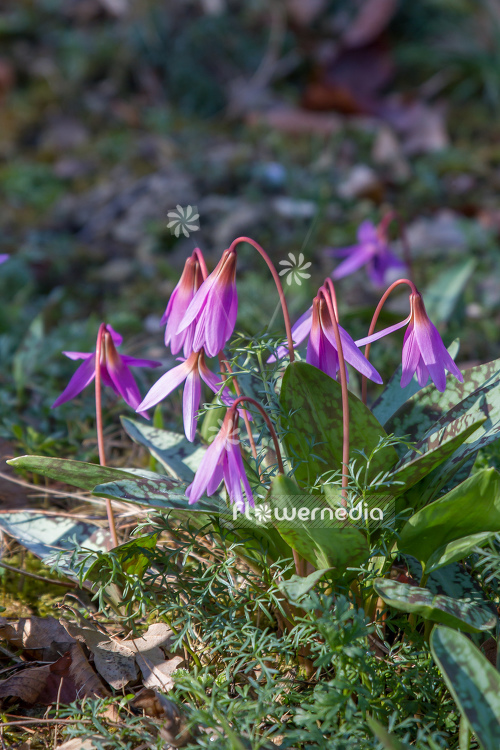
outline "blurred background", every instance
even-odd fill
[[[447,343],[460,336],[459,362],[465,364],[498,357],[500,314],[500,203],[500,4],[495,0],[175,0],[1,0],[0,17],[0,252],[13,256],[0,270],[0,436],[19,452],[73,452],[80,457],[95,455],[95,444],[88,421],[93,411],[92,392],[52,412],[50,406],[75,369],[60,351],[93,349],[99,321],[105,320],[125,335],[126,353],[172,361],[163,345],[159,321],[188,254],[199,244],[212,269],[224,248],[238,235],[250,235],[267,249],[276,263],[302,253],[311,278],[286,285],[294,319],[306,309],[317,286],[335,265],[324,249],[355,244],[358,225],[367,218],[377,223],[390,211],[397,211],[405,225],[416,281]],[[278,298],[263,263],[247,245],[239,251],[239,331],[248,338],[266,330]],[[364,335],[380,293],[363,269],[337,283],[343,324],[355,338]],[[401,358],[398,337],[373,349],[374,362],[386,379]],[[407,298],[390,305],[381,323],[394,322],[407,313]],[[403,255],[396,222],[389,228],[395,254]],[[174,425],[181,408],[177,395],[165,418]],[[140,372],[142,392],[156,376]],[[196,218],[192,229],[184,225],[188,206]]]

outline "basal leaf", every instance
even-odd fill
[[[500,675],[479,650],[467,637],[460,633],[445,627],[436,627],[431,634],[430,643],[432,654],[442,673],[446,683],[461,712],[466,718],[471,729],[484,750],[497,750],[500,746]]]
[[[330,569],[326,568],[317,570],[305,577],[293,575],[289,579],[282,581],[278,584],[280,590],[282,590],[290,601],[294,602],[298,601],[313,588],[316,584]]]
[[[415,556],[421,563],[426,571],[431,559],[434,571],[442,555],[445,561],[441,564],[446,564],[453,559],[451,543],[478,534],[500,531],[500,475],[495,469],[484,469],[466,480],[444,496],[423,508],[411,517],[402,528],[398,544],[399,551]]]
[[[165,476],[158,479],[149,479],[141,477],[134,477],[119,481],[97,485],[93,490],[94,495],[115,499],[119,499],[123,501],[167,509],[186,510],[194,513],[198,512],[222,514],[228,514],[228,509],[225,503],[216,495],[209,498],[203,497],[196,503],[190,505],[185,493],[186,485],[180,485]]]
[[[451,626],[467,632],[479,632],[493,628],[497,620],[496,616],[489,610],[479,605],[445,596],[435,595],[427,589],[383,578],[377,578],[374,583],[374,588],[377,594],[388,604],[394,608],[405,612],[417,614],[430,621]]]
[[[164,467],[168,474],[174,478],[188,483],[192,481],[206,450],[206,446],[189,442],[184,435],[166,430],[159,429],[147,424],[133,420],[127,417],[122,417],[121,421],[124,428],[133,441],[146,447],[150,452]]]
[[[132,472],[143,476],[164,478],[164,477],[142,469],[119,469],[68,459],[64,459],[41,456],[27,455],[10,459],[7,463],[15,467],[43,475],[55,480],[63,482],[87,491],[93,490],[97,484],[129,479]],[[177,484],[174,480],[166,480],[171,482],[173,487]]]
[[[280,398],[284,413],[283,419],[286,431],[284,442],[289,454],[299,460],[295,475],[300,484],[309,485],[314,484],[318,476],[329,470],[339,470],[342,466],[342,409],[341,388],[339,384],[317,368],[302,362],[293,362],[287,367],[283,379]],[[386,433],[367,407],[355,396],[349,392],[350,432],[351,455],[352,449],[363,450],[368,454],[376,447],[381,437],[386,437]],[[372,462],[371,476],[387,470],[397,463],[398,457],[395,449],[389,446],[378,452]]]

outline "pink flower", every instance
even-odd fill
[[[218,393],[221,388],[222,383],[216,375],[210,371],[205,362],[204,351],[192,353],[186,360],[163,375],[150,390],[142,402],[137,408],[137,411],[151,408],[161,401],[185,380],[183,396],[183,417],[185,433],[188,440],[193,441],[195,436],[198,418],[197,413],[199,409],[201,396],[201,379],[205,382],[214,393]],[[230,406],[233,399],[226,387],[221,396],[223,402]]]
[[[306,362],[316,367],[335,379],[339,368],[339,362],[337,346],[334,329],[326,301],[321,297],[316,297],[313,303],[311,325],[307,350]],[[383,382],[379,374],[359,350],[352,338],[340,325],[339,331],[345,362],[350,364],[363,375],[380,384]]]
[[[382,225],[376,227],[371,221],[363,221],[358,229],[358,244],[340,249],[328,249],[324,253],[336,257],[347,256],[345,260],[337,267],[331,275],[334,280],[339,279],[351,274],[366,264],[370,279],[377,286],[385,286],[388,280],[388,275],[392,268],[400,270],[406,266],[389,248],[386,232]]]
[[[101,362],[101,376],[103,384],[110,387],[119,395],[135,410],[139,405],[141,398],[139,390],[129,366],[154,368],[160,366],[160,362],[136,358],[118,353],[116,349],[123,341],[122,336],[115,331],[111,326],[107,325],[102,339]],[[87,353],[64,351],[64,355],[73,360],[84,360],[72,377],[66,388],[53,404],[52,409],[73,398],[83,391],[95,378],[95,372],[96,356],[95,352]],[[144,417],[149,418],[148,414],[141,412]]]
[[[165,345],[170,347],[173,354],[177,354],[183,346],[184,356],[188,357],[193,351],[192,345],[196,324],[196,319],[179,333],[177,331],[195,294],[203,282],[200,266],[195,253],[186,260],[181,277],[170,298],[166,309],[161,321],[162,326],[166,323],[165,336]]]
[[[235,278],[236,270],[236,255],[234,251],[225,250],[219,262],[213,272],[209,275],[195,294],[177,331],[178,335],[195,322],[195,330],[193,342],[193,350],[198,351],[203,347],[209,357],[216,356],[224,347],[233,332],[237,315],[237,306],[238,302]]]
[[[8,260],[10,256],[9,254],[0,254],[0,264],[1,264]]]
[[[186,492],[190,504],[197,502],[204,493],[210,496],[217,490],[222,480],[224,480],[230,500],[237,505],[240,512],[244,512],[247,504],[253,507],[254,503],[253,495],[244,468],[239,441],[234,438],[237,428],[238,415],[229,409],[218,434],[207,450],[201,462],[192,484],[187,487]]]
[[[410,294],[410,314],[404,321],[357,341],[356,345],[360,346],[370,343],[408,324],[404,338],[402,354],[402,369],[401,388],[406,387],[416,372],[418,384],[422,387],[427,383],[429,376],[439,391],[443,392],[446,387],[446,371],[454,375],[459,381],[463,383],[463,376],[445,347],[439,333],[427,315],[422,296],[418,292]]]

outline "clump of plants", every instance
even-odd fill
[[[157,367],[159,363],[118,353],[123,338],[107,324],[100,325],[95,352],[65,352],[70,358],[83,360],[54,407],[77,395],[94,380],[100,465],[42,456],[23,456],[10,461],[14,466],[71,483],[107,500],[110,550],[90,552],[77,548],[57,560],[60,568],[91,586],[101,610],[135,632],[148,620],[167,623],[174,636],[169,650],[185,657],[169,692],[179,714],[175,733],[167,736],[132,715],[126,699],[119,704],[126,721],[109,725],[101,716],[107,700],[70,706],[69,737],[98,733],[102,747],[165,746],[241,748],[287,747],[320,748],[470,748],[497,749],[500,741],[500,675],[484,654],[486,642],[496,653],[500,516],[500,476],[495,468],[474,466],[478,451],[494,443],[500,430],[500,367],[499,360],[461,371],[456,364],[457,343],[446,348],[411,277],[398,279],[384,290],[366,337],[355,341],[340,323],[335,284],[328,276],[304,314],[292,327],[280,276],[266,252],[252,238],[240,237],[230,245],[211,274],[198,247],[188,259],[163,316],[165,343],[180,360],[141,398],[130,367]],[[236,334],[238,246],[246,242],[264,259],[276,284],[287,336],[249,339]],[[145,419],[122,418],[124,431],[150,452],[156,471],[139,467],[118,469],[106,466],[101,385],[108,385]],[[384,223],[360,228],[358,246],[346,249],[336,279],[365,264],[379,286],[401,263],[389,252]],[[405,327],[401,366],[385,386],[370,357],[370,346],[377,340]],[[112,504],[118,500],[151,508],[152,513],[124,545],[115,524]],[[157,409],[152,425],[147,413],[183,384],[184,436],[164,429]],[[388,297],[405,285],[409,290],[409,315],[394,326],[376,331],[379,314]],[[298,273],[293,257],[282,273]],[[205,385],[212,401],[202,403]]]

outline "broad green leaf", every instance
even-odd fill
[[[423,294],[425,300],[426,310],[429,317],[436,325],[448,322],[455,308],[464,289],[476,266],[475,260],[469,258],[447,269],[434,278]]]
[[[319,569],[331,568],[335,577],[342,575],[347,568],[354,567],[366,560],[369,554],[369,547],[365,536],[357,529],[347,525],[343,526],[338,522],[325,518],[321,526],[313,525],[305,521],[300,525],[300,521],[295,521],[293,528],[285,521],[281,521],[274,518],[273,522],[281,537],[305,559]],[[274,478],[272,485],[272,497],[281,496],[286,498],[286,504],[292,507],[301,497],[295,484],[289,477],[279,475]]]
[[[46,476],[52,479],[63,482],[87,491],[93,490],[97,484],[129,479],[131,473],[137,474],[148,477],[158,477],[164,479],[164,477],[142,469],[119,469],[68,459],[64,459],[41,456],[26,455],[11,459],[7,463],[17,468]],[[167,480],[172,482],[172,488],[176,485],[175,480]]]
[[[382,393],[373,404],[371,408],[373,414],[380,423],[385,426],[388,431],[391,431],[387,423],[391,418],[399,409],[422,389],[415,376],[405,388],[401,388],[400,384],[402,375],[402,366],[400,364],[387,383],[386,387]],[[455,360],[460,348],[460,342],[456,338],[448,348],[449,355]],[[450,376],[447,382],[447,388],[452,381]],[[426,387],[435,391],[434,385]],[[400,436],[405,433],[399,432]]]
[[[433,571],[429,576],[424,586],[433,593],[448,596],[457,599],[466,600],[471,603],[475,603],[485,607],[491,607],[485,596],[483,591],[473,579],[469,572],[461,565],[456,562],[454,562]],[[405,556],[410,572],[416,580],[421,580],[423,571],[422,567],[418,561],[413,556]]]
[[[277,585],[285,594],[290,601],[294,602],[299,600],[313,588],[316,584],[330,569],[318,569],[306,577],[302,577],[297,575],[292,575],[289,580],[282,581]]]
[[[0,514],[0,529],[13,538],[22,546],[41,559],[52,557],[54,553],[60,550],[70,550],[75,547],[105,551],[110,540],[109,532],[94,523],[60,516],[32,513],[25,511]],[[64,567],[59,566],[64,572],[69,573]]]
[[[446,683],[460,710],[467,720],[483,750],[497,750],[500,746],[500,674],[472,642],[462,634],[444,627],[436,627],[431,634],[430,643],[432,654],[442,673]]]
[[[446,390],[441,394],[433,384],[426,386],[408,400],[387,420],[382,423],[389,434],[393,432],[399,435],[406,435],[411,440],[419,440],[427,433],[440,418],[481,388],[487,387],[500,382],[500,358],[493,361],[462,371],[464,382],[462,383],[452,376],[448,374]],[[457,419],[465,409],[461,409],[459,413],[454,413],[450,420]]]
[[[466,480],[444,496],[423,508],[411,517],[402,528],[398,544],[399,551],[415,556],[421,563],[426,571],[431,559],[434,571],[438,565],[442,555],[446,564],[457,558],[452,556],[453,548],[448,545],[473,535],[500,531],[500,475],[495,469],[484,469]]]
[[[451,456],[469,436],[477,430],[485,422],[486,418],[482,416],[471,424],[471,416],[465,415],[424,438],[406,456],[402,458],[400,464],[396,466],[391,476],[391,480],[403,483],[390,489],[395,495],[404,492],[422,479]]]
[[[203,497],[196,503],[190,505],[185,493],[186,486],[175,483],[168,477],[164,476],[159,479],[151,479],[140,477],[128,478],[124,480],[97,485],[93,490],[92,494],[113,499],[118,499],[123,501],[167,509],[185,510],[193,513],[200,512],[206,513],[225,514],[229,513],[227,506],[217,495],[210,498]]]
[[[211,408],[206,412],[201,424],[200,433],[204,441],[210,444],[219,432],[227,410],[227,406],[218,406]],[[216,396],[212,404],[218,400]]]
[[[394,608],[405,612],[417,614],[430,621],[451,626],[467,632],[479,632],[493,628],[497,620],[496,616],[488,609],[471,602],[459,600],[450,597],[439,595],[435,595],[427,589],[389,579],[379,578],[374,581],[374,588],[377,594],[388,604]]]
[[[410,746],[404,743],[391,733],[389,733],[387,729],[372,717],[367,717],[367,722],[370,728],[377,739],[383,746],[385,750],[410,750]]]
[[[117,557],[123,570],[127,575],[142,578],[150,564],[150,559],[147,553],[153,551],[157,545],[158,534],[151,534],[133,539],[126,543],[113,548],[112,552],[113,556]],[[92,579],[92,573],[100,569],[104,563],[103,557],[98,557],[94,562],[90,564],[86,572],[85,579]],[[114,582],[123,585],[123,581],[116,581]]]
[[[183,435],[170,431],[158,429],[150,425],[122,416],[121,421],[124,428],[133,441],[146,447],[150,452],[164,467],[168,474],[174,478],[188,483],[192,481],[206,450],[206,446],[192,443]]]
[[[295,362],[288,365],[283,378],[280,399],[284,414],[283,420],[285,428],[284,442],[289,455],[299,460],[295,475],[298,482],[309,486],[315,483],[317,477],[329,470],[340,470],[342,466],[342,443],[343,439],[341,386],[337,382],[315,367],[302,362]],[[349,393],[350,440],[351,454],[353,449],[364,450],[368,456],[377,445],[380,437],[386,437],[386,433],[367,407],[353,394]],[[370,475],[375,476],[381,471],[386,471],[397,463],[398,457],[393,447],[389,446],[378,452],[372,463]]]
[[[431,555],[426,564],[426,573],[433,572],[449,564],[463,559],[469,555],[475,547],[481,546],[490,539],[495,536],[495,532],[484,532],[471,535],[448,543]]]

